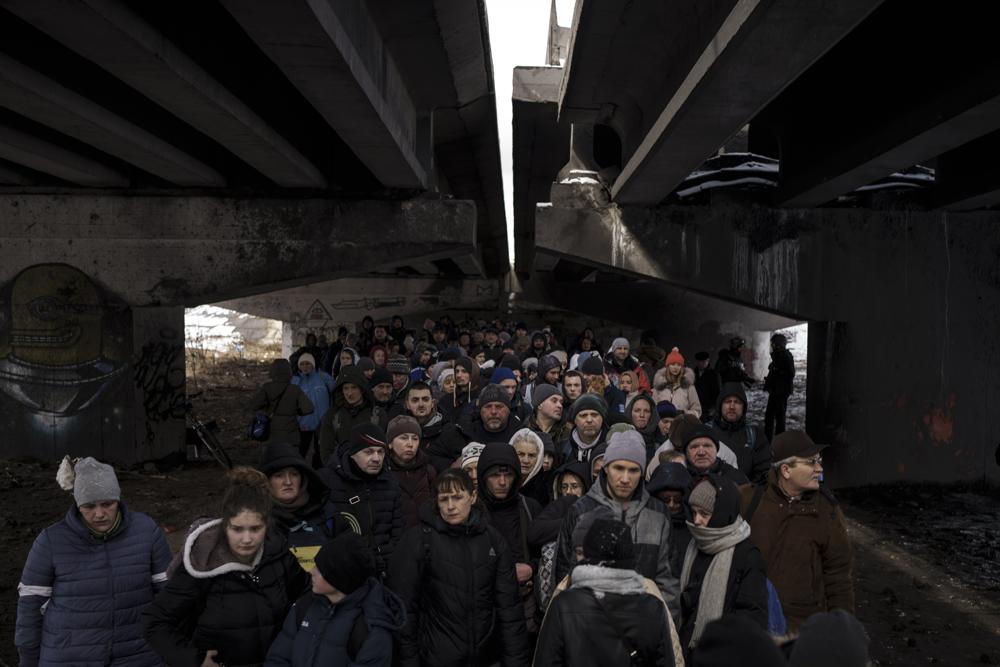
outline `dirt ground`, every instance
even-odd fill
[[[857,613],[871,635],[871,653],[876,665],[1000,665],[1000,490],[964,486],[948,487],[912,485],[843,490],[839,495],[846,513],[855,550]],[[43,463],[0,461],[0,588],[0,667],[18,664],[13,638],[19,576],[27,553],[40,530],[61,518],[70,506],[70,496],[55,484],[57,462]],[[120,472],[123,497],[131,509],[149,513],[163,528],[175,552],[191,520],[212,512],[220,498],[221,468],[211,463],[195,463],[179,467]],[[250,391],[266,377],[265,364],[246,361],[200,365],[189,379],[189,392],[204,392],[194,401],[198,413],[219,423],[221,439],[237,462],[254,463],[259,447],[242,439],[247,415],[242,407]]]

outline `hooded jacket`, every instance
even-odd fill
[[[474,405],[480,389],[480,377],[479,368],[473,360],[466,356],[461,356],[454,362],[454,366],[460,366],[466,370],[470,376],[469,385],[464,389],[458,388],[457,383],[453,394],[442,396],[437,407],[446,420],[456,423],[463,414],[467,406]]]
[[[294,445],[282,444],[272,444],[264,448],[259,469],[267,476],[288,467],[295,467],[301,475],[302,492],[306,494],[305,504],[294,509],[282,507],[276,500],[273,505],[272,514],[274,531],[285,539],[285,544],[299,560],[303,567],[311,567],[313,557],[319,548],[347,526],[326,512],[326,506],[329,496],[329,489],[319,476],[303,459]]]
[[[557,540],[561,526],[571,506],[579,499],[575,495],[559,496],[559,487],[565,474],[570,472],[581,480],[585,495],[591,486],[593,478],[590,472],[590,466],[587,462],[579,461],[572,461],[559,467],[552,476],[552,493],[554,500],[547,505],[534,519],[528,529],[527,535],[530,548],[537,552],[543,545]]]
[[[428,444],[427,451],[431,463],[439,473],[449,467],[460,457],[462,449],[470,442],[488,443],[493,442],[509,442],[514,433],[521,428],[520,422],[511,414],[504,428],[496,432],[487,430],[480,417],[480,412],[476,412],[465,415],[456,423],[444,425],[438,438]]]
[[[659,418],[656,409],[655,401],[647,395],[643,394],[638,394],[630,400],[626,407],[625,413],[628,423],[632,423],[631,418],[633,408],[637,402],[644,401],[650,406],[650,414],[649,421],[645,427],[641,429],[635,428],[642,436],[646,445],[647,451],[647,461],[652,458],[653,453],[662,441],[658,428]]]
[[[144,637],[152,649],[171,667],[200,667],[208,650],[217,649],[216,662],[238,665],[262,663],[292,604],[310,584],[310,578],[277,536],[270,532],[252,564],[241,564],[228,550],[222,519],[214,519],[199,525],[186,538],[182,553],[182,566],[171,576],[164,589],[142,614]]]
[[[305,431],[315,431],[319,429],[321,420],[331,406],[331,393],[335,386],[334,380],[328,373],[317,369],[307,374],[301,373],[292,378],[292,384],[298,387],[308,397],[314,408],[313,412],[298,417],[299,429]]]
[[[289,362],[285,359],[276,359],[271,362],[268,373],[269,381],[259,387],[250,400],[248,407],[253,412],[267,412],[270,416],[269,438],[265,442],[298,442],[300,429],[298,420],[300,416],[309,415],[314,412],[314,405],[298,386],[292,384],[292,374]]]
[[[685,503],[691,488],[692,478],[685,466],[679,463],[669,463],[656,468],[646,485],[650,494],[656,496],[660,491],[669,489],[682,491]],[[687,524],[687,518],[683,511],[676,514],[672,513],[667,509],[671,524],[670,547],[670,555],[671,571],[679,577],[682,569],[684,558],[691,536]]]
[[[16,627],[14,637],[22,665],[99,667],[113,663],[137,667],[160,665],[160,661],[143,639],[140,622],[140,614],[164,583],[171,556],[162,532],[154,521],[145,514],[129,511],[121,501],[119,524],[100,539],[92,535],[76,507],[72,507],[61,521],[43,530],[36,539],[27,557],[18,588]]]
[[[768,576],[777,591],[790,632],[797,630],[798,626],[814,613],[841,608],[854,614],[855,600],[853,582],[853,557],[842,511],[828,491],[807,492],[794,501],[785,496],[778,485],[776,472],[772,470],[767,477],[757,507],[750,518],[751,534],[750,540],[759,548],[767,567]],[[745,515],[756,491],[755,487],[744,487],[741,491],[742,509]]]
[[[684,412],[700,418],[702,413],[702,405],[695,384],[695,372],[690,368],[685,366],[679,387],[673,388],[668,383],[666,367],[662,367],[654,374],[652,395],[655,402],[668,401],[674,405],[679,412]]]
[[[738,469],[754,484],[762,483],[769,471],[772,461],[771,447],[764,431],[760,426],[747,424],[748,401],[743,383],[731,382],[725,384],[720,392],[716,408],[716,417],[711,423],[719,439],[733,450],[738,460]],[[722,418],[722,403],[732,395],[742,401],[744,408],[743,414],[737,422],[729,422]]]
[[[528,545],[527,534],[528,528],[533,518],[541,513],[541,507],[537,502],[521,494],[522,482],[519,460],[513,447],[502,443],[494,442],[486,445],[477,462],[477,476],[480,500],[492,523],[506,540],[511,549],[515,562],[532,563],[531,551]],[[515,477],[505,498],[497,498],[492,495],[485,480],[490,469],[498,466],[508,466]]]
[[[559,534],[555,574],[556,581],[560,581],[568,574],[576,560],[572,540],[573,530],[582,515],[599,507],[606,507],[631,528],[635,553],[634,568],[636,572],[654,581],[662,593],[664,600],[675,617],[678,612],[678,574],[671,571],[669,546],[670,522],[666,508],[663,503],[649,494],[641,479],[632,499],[625,505],[607,495],[607,471],[603,468],[585,496],[571,506]]]
[[[528,428],[521,428],[513,435],[509,441],[512,447],[514,442],[519,439],[534,446],[537,456],[533,468],[524,479],[520,491],[523,495],[536,501],[542,508],[553,498],[550,494],[550,475],[542,470],[544,463],[544,445],[540,436]]]
[[[321,421],[319,441],[321,457],[324,463],[328,463],[330,458],[338,448],[349,440],[351,429],[358,424],[369,421],[385,429],[386,415],[382,410],[374,407],[374,400],[363,372],[357,366],[353,365],[345,368],[338,378],[334,390],[334,404]],[[354,384],[362,389],[362,402],[355,406],[348,405],[343,394],[343,387],[347,384]]]
[[[766,630],[768,620],[766,579],[763,560],[760,552],[750,539],[743,539],[734,549],[723,605],[723,614],[740,614],[751,620],[762,630]],[[682,646],[688,646],[694,630],[702,586],[707,570],[715,557],[698,549],[695,555],[687,585],[681,593],[681,609],[682,623],[679,631]],[[721,528],[732,525],[740,516],[740,497],[736,485],[710,476],[704,483],[710,483],[717,489],[713,514],[708,524],[708,528]]]
[[[407,613],[406,625],[399,636],[398,666],[403,667],[466,667],[499,663],[504,667],[525,667],[529,658],[523,609],[514,567],[514,559],[505,539],[490,523],[485,513],[474,507],[466,523],[455,526],[443,521],[432,503],[420,507],[421,525],[405,532],[392,560],[388,581],[388,586],[405,601]]]
[[[269,650],[265,667],[352,667],[356,665],[391,665],[394,633],[403,627],[406,618],[404,602],[375,578],[369,578],[366,583],[336,604],[332,604],[326,596],[309,593],[298,600],[296,606],[309,604],[301,623],[296,619],[300,612],[294,607],[288,614],[280,633],[275,639]],[[352,657],[349,650],[351,635],[359,618],[365,625],[367,633],[356,655]]]
[[[547,611],[539,636],[533,664],[539,667],[551,665],[571,665],[575,667],[598,667],[640,664],[652,667],[672,667],[676,664],[669,629],[668,612],[662,601],[647,591],[643,577],[633,571],[592,565],[578,567],[574,572],[571,587],[555,596]],[[640,652],[636,663],[629,657],[632,650]]]
[[[347,448],[342,448],[338,456],[333,458],[327,466],[318,472],[331,491],[325,512],[329,515],[340,515],[355,532],[365,537],[374,554],[379,572],[385,572],[394,547],[402,532],[404,523],[401,491],[398,483],[389,468],[387,456],[378,475],[369,475],[360,471]]]

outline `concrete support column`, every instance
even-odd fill
[[[183,449],[185,438],[185,415],[186,385],[184,325],[184,309],[180,307],[146,307],[132,309],[133,382],[134,388],[135,445],[132,457],[135,461],[158,459]]]

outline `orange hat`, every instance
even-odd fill
[[[679,351],[678,347],[673,347],[668,355],[666,356],[665,365],[669,365],[673,363],[677,363],[683,366],[685,362],[684,358]]]

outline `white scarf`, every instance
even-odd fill
[[[734,550],[736,545],[750,537],[750,527],[742,517],[737,517],[736,521],[728,526],[719,528],[699,527],[687,521],[688,529],[693,538],[688,547],[683,564],[680,583],[680,592],[686,591],[697,550],[713,556],[702,582],[696,614],[695,627],[689,644],[692,648],[696,646],[706,625],[722,616]]]
[[[597,565],[588,565],[582,564],[574,567],[571,574],[570,582],[570,588],[587,588],[592,590],[597,598],[601,598],[607,593],[627,595],[637,595],[646,593],[642,577],[634,571]]]

